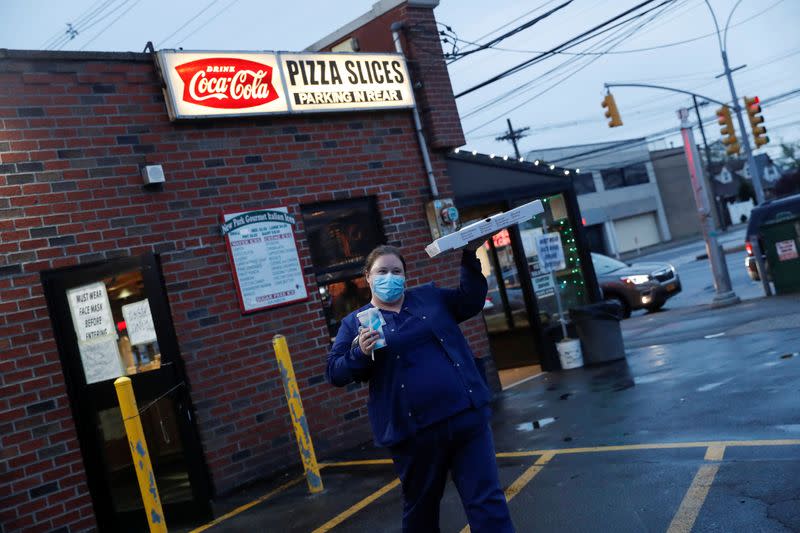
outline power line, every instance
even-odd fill
[[[176,43],[176,46],[180,45],[197,32],[209,24],[217,19],[221,14],[225,12],[240,0],[233,0],[224,6],[210,17],[203,23],[181,39],[181,40]]]
[[[552,56],[554,53],[577,40],[590,34],[622,18],[638,9],[654,2],[656,0],[646,0],[633,7],[580,34],[533,58],[525,61],[498,74],[478,84],[455,95],[455,99],[461,97],[518,72],[534,64],[543,58]],[[667,0],[663,3],[670,3],[676,0]]]
[[[553,84],[517,105],[505,111],[506,115],[544,94],[589,66],[597,60],[599,55],[590,59],[580,66],[564,76]],[[653,20],[662,13],[657,12],[649,19],[644,21],[634,28],[628,31],[628,33],[617,38],[616,42],[612,43],[608,50],[610,50],[617,46],[626,39]],[[475,131],[491,123],[495,120],[493,119],[473,128],[466,133]],[[665,7],[667,2],[660,4],[660,6]],[[614,38],[612,36],[609,40]]]
[[[472,54],[486,49],[529,28],[571,4],[575,0],[567,0],[567,1],[538,16],[527,22],[522,24],[484,44],[479,44],[476,48],[463,52],[454,54],[451,61],[447,64],[450,64]]]
[[[88,30],[104,20],[111,16],[125,6],[131,0],[124,0],[120,3],[115,5],[116,0],[108,0],[88,15],[81,21],[72,26],[74,33],[65,37],[53,44],[51,49],[56,49],[60,50],[76,37],[83,34]]]
[[[124,11],[118,16],[114,19],[106,26],[91,39],[82,45],[79,50],[83,50],[91,43],[104,33],[119,20],[135,7],[141,0],[134,0],[132,4]]]
[[[103,3],[107,3],[114,0],[99,0],[91,6],[74,20],[70,23],[66,24],[68,28],[66,32],[58,31],[53,34],[50,38],[41,45],[41,49],[47,49],[60,39],[67,33],[70,31],[70,26],[74,27],[88,14],[94,10],[99,5]]]
[[[206,11],[220,0],[213,0],[204,7],[204,8],[199,11],[192,17],[170,34],[158,41],[156,47],[159,48],[161,44],[165,44],[167,41],[178,33],[204,13]]]
[[[716,36],[716,32],[712,32],[689,39],[648,47],[607,52],[612,55],[623,54],[636,53],[655,50],[682,45],[704,39],[709,37]],[[737,23],[730,26],[731,29],[742,25],[762,15],[775,7],[785,0],[777,0],[776,2],[759,12]],[[495,50],[499,51],[526,54],[543,54],[548,52],[536,50],[521,49],[497,47],[491,47]],[[603,53],[593,52],[579,52],[557,51],[553,54],[574,55],[578,56],[585,55],[603,55]]]
[[[573,63],[577,62],[580,58],[574,57],[568,59],[551,69],[529,81],[510,90],[474,108],[465,114],[462,118],[466,119],[492,107],[498,104],[508,98],[513,98],[521,95],[524,90],[529,90],[537,85],[545,82],[547,77],[561,69],[567,67]],[[573,46],[594,38],[604,33],[626,25],[633,21],[646,15],[659,7],[657,7],[638,14],[602,30],[573,44]],[[605,40],[591,45],[589,49],[597,49],[613,38],[615,34],[614,33]]]

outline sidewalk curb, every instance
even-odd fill
[[[723,251],[724,254],[729,254],[739,252],[745,250],[745,246],[743,243],[742,245],[738,245],[734,247],[728,248],[724,248]],[[697,255],[695,259],[700,260],[708,259],[708,253],[702,253],[704,254]]]

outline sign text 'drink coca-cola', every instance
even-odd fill
[[[230,109],[241,109],[266,104],[280,97],[273,83],[273,70],[271,66],[243,59],[227,57],[212,57],[184,63],[174,67],[184,84],[182,98],[186,102],[213,108]]]

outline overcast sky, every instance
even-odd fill
[[[664,46],[714,33],[714,24],[704,0],[676,0],[633,22],[569,50],[573,52],[622,52],[660,46],[654,50],[596,55],[558,55],[457,100],[469,148],[486,153],[513,154],[511,144],[493,140],[505,130],[508,117],[516,128],[529,127],[529,136],[519,142],[523,153],[533,149],[643,137],[678,126],[675,110],[692,102],[688,97],[649,89],[627,88],[613,89],[625,126],[609,130],[600,106],[606,82],[658,84],[694,91],[725,102],[731,98],[725,79],[714,79],[722,70],[716,34],[679,45]],[[68,0],[0,0],[0,48],[126,51],[141,51],[149,39],[159,48],[218,50],[301,50],[372,8],[372,0],[297,0],[291,1],[237,0]],[[764,100],[800,88],[800,0],[742,0],[731,18],[727,44],[731,66],[748,65],[734,74],[738,95],[758,95]],[[557,45],[637,4],[642,0],[573,0],[570,4],[544,20],[497,45],[501,49],[477,52],[450,65],[451,80],[456,93]],[[568,0],[442,0],[435,12],[438,21],[449,26],[460,41],[461,51],[471,47],[463,41],[483,42],[566,2]],[[767,148],[773,155],[781,141],[800,141],[800,91],[779,103],[763,105],[771,143]],[[722,28],[737,0],[710,0]],[[655,142],[655,148],[680,143],[680,137],[674,136]],[[716,123],[707,127],[710,142],[720,137]],[[69,22],[79,31],[70,41],[64,35]],[[490,107],[485,106],[506,93],[511,96]],[[708,105],[703,113],[712,117],[717,105]],[[664,0],[658,0],[635,13],[657,6]]]

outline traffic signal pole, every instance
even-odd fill
[[[727,54],[727,33],[731,19],[736,8],[741,4],[741,0],[736,3],[729,14],[724,30],[724,36],[723,36],[714,11],[709,0],[704,0],[710,12],[715,25],[721,56],[723,61],[724,71],[723,75],[727,77],[733,103],[733,108],[739,124],[743,144],[747,158],[747,163],[756,196],[756,203],[761,205],[764,201],[764,193],[760,177],[746,132],[745,125],[742,115],[732,76],[732,71],[729,65]]]
[[[703,172],[701,162],[691,126],[688,120],[689,113],[688,109],[682,109],[678,111],[678,115],[681,120],[681,134],[684,144],[687,162],[702,232],[706,244],[707,252],[714,280],[715,294],[711,304],[712,307],[723,307],[739,303],[740,299],[733,291],[727,266],[722,248],[718,242],[709,205],[708,194],[704,185]]]
[[[756,196],[756,203],[760,205],[765,201],[763,188],[757,166],[752,151],[742,115],[742,110],[736,92],[732,76],[732,72],[729,66],[726,50],[722,49],[721,51],[725,73],[729,86],[733,103],[733,108],[738,121],[741,134],[741,139],[746,155],[749,172],[753,185]]]

